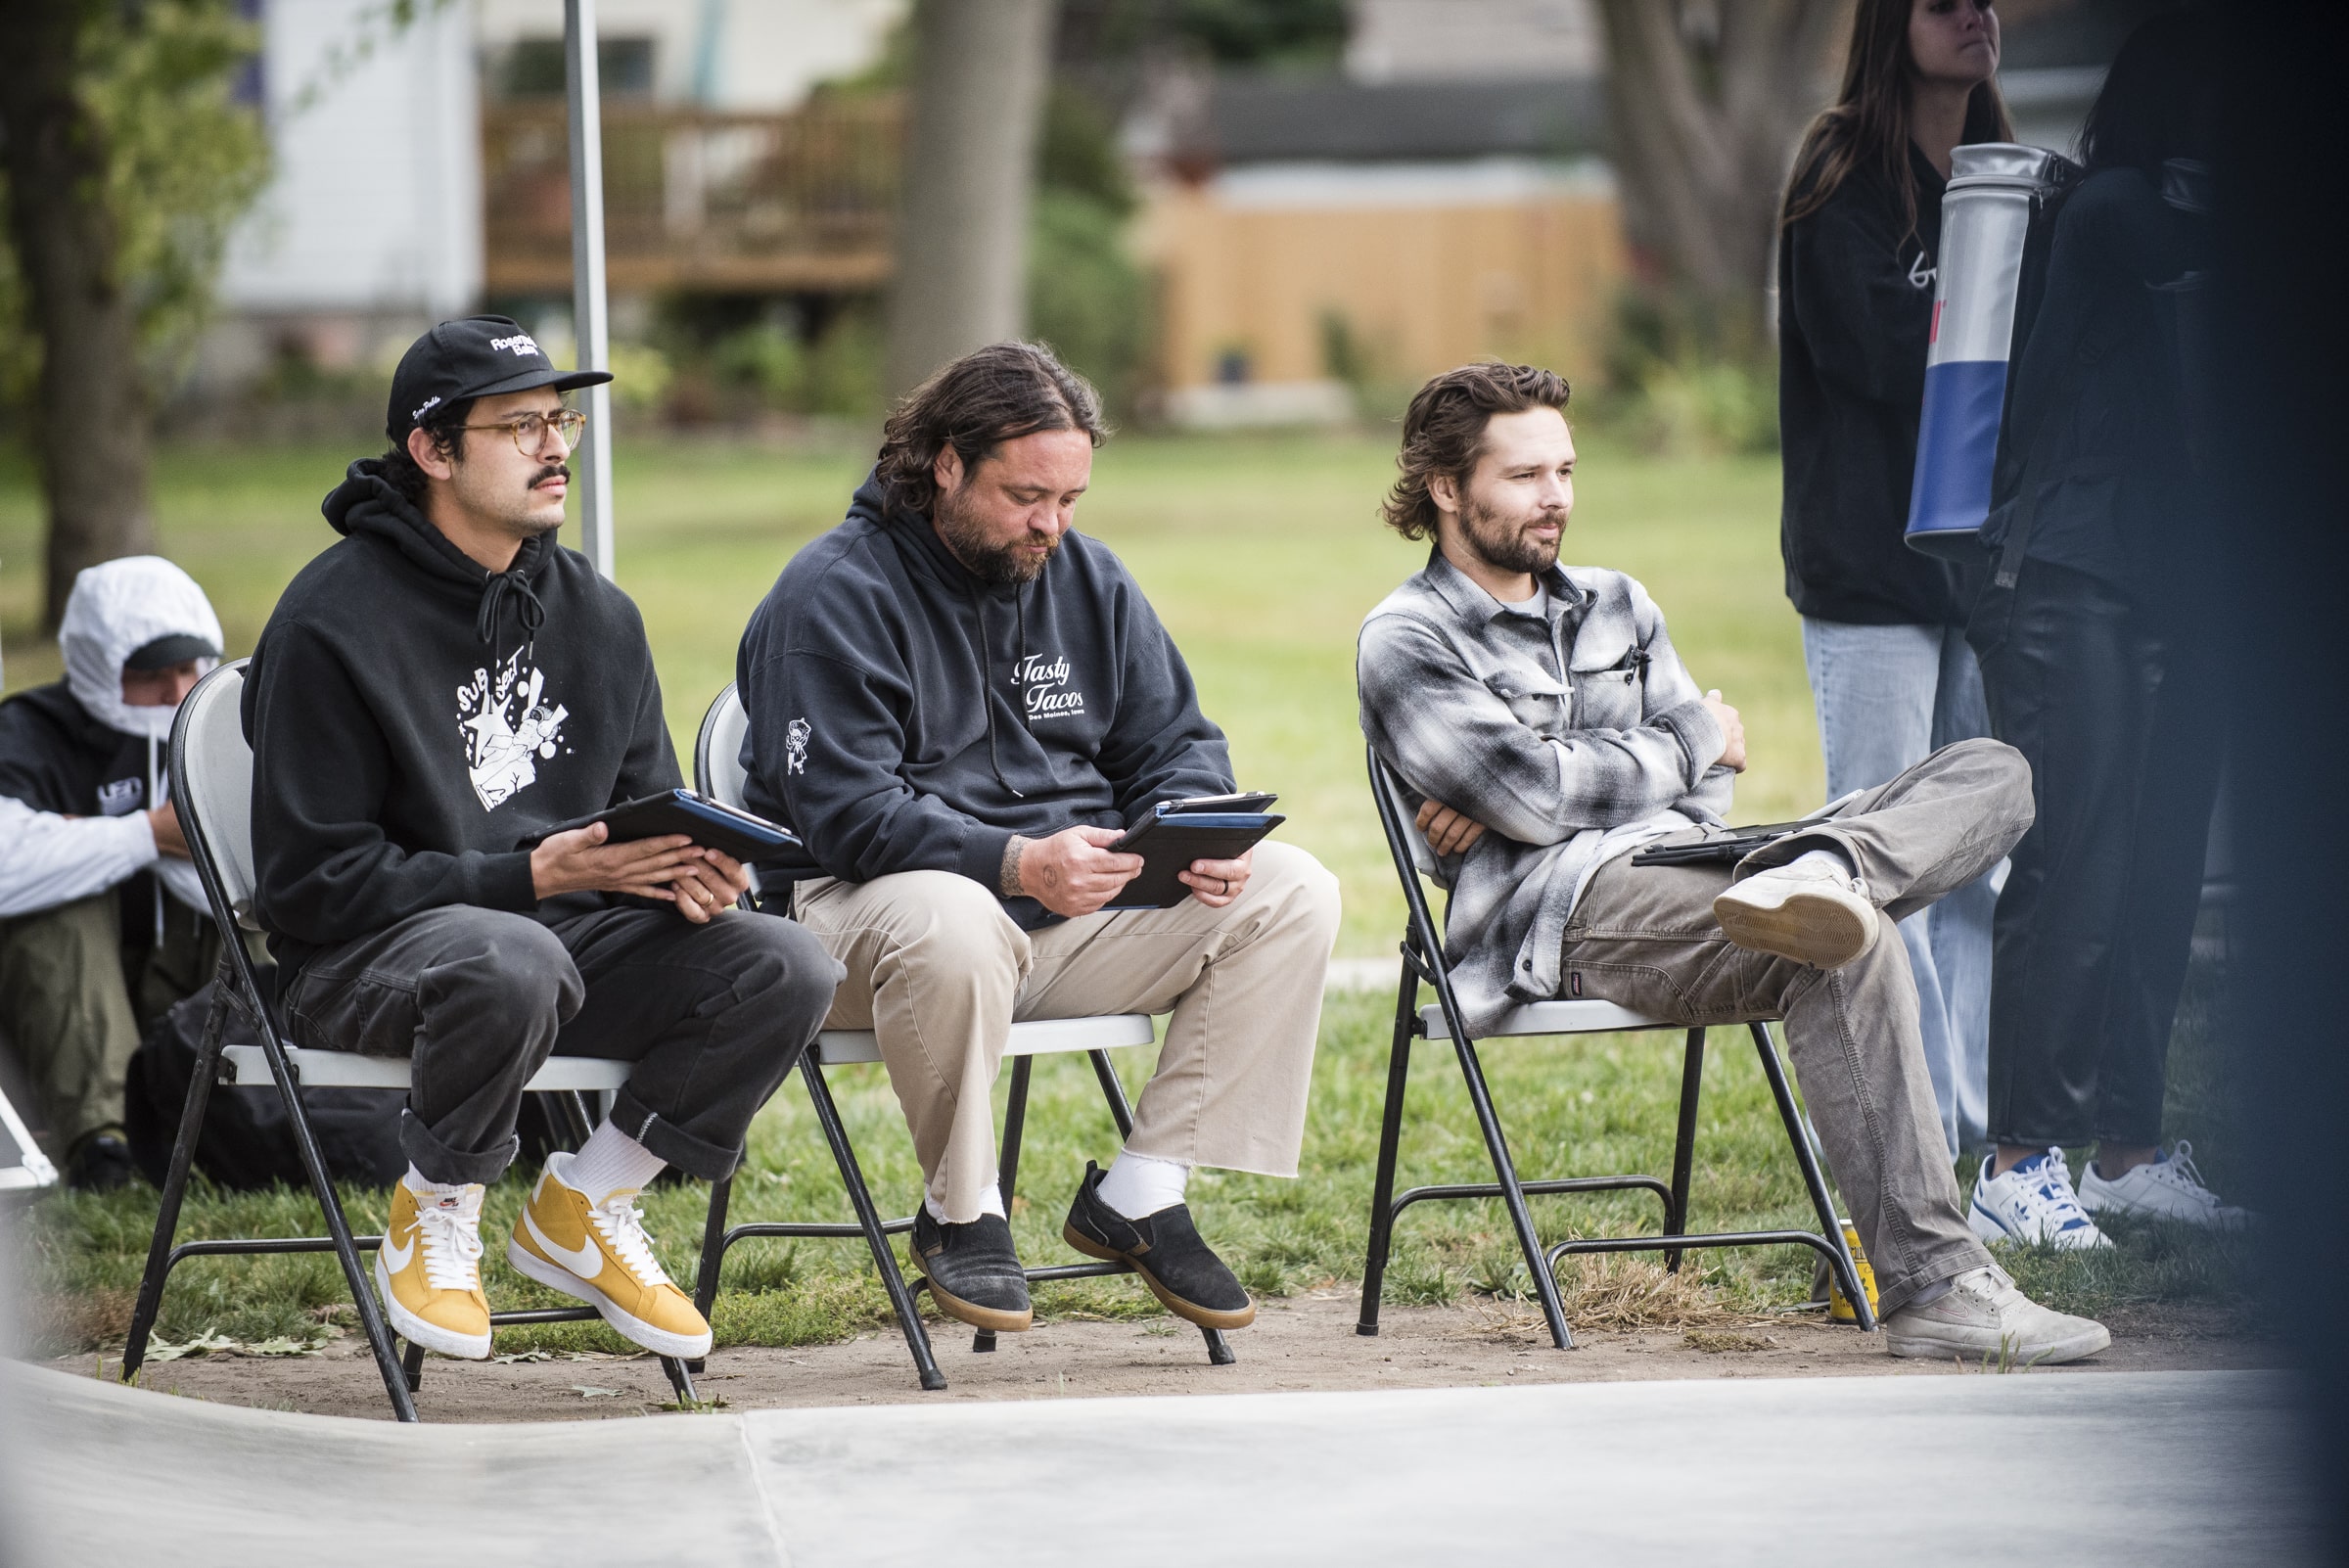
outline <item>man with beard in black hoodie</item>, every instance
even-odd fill
[[[323,508],[342,538],[290,584],[255,648],[244,694],[244,727],[253,744],[257,911],[279,964],[281,1000],[296,1040],[316,1047],[413,1056],[413,1078],[400,1132],[411,1166],[396,1190],[375,1273],[394,1331],[446,1356],[486,1358],[492,1339],[479,1270],[483,1189],[513,1161],[522,1087],[551,1051],[633,1061],[611,1115],[576,1154],[553,1154],[526,1202],[505,1256],[525,1275],[593,1305],[620,1334],[666,1357],[699,1357],[712,1344],[708,1324],[656,1262],[632,1199],[668,1164],[707,1180],[732,1174],[750,1119],[792,1068],[822,1020],[841,967],[789,920],[730,909],[749,880],[739,863],[678,836],[610,844],[603,824],[549,834],[550,827],[681,783],[643,625],[631,600],[557,540],[580,415],[561,405],[561,391],[609,379],[602,372],[560,373],[516,323],[487,315],[440,324],[410,346],[393,378],[385,456],[356,462]]]
[[[1237,860],[1197,860],[1180,876],[1192,894],[1170,909],[1105,909],[1144,861],[1106,848],[1164,802],[1234,789],[1223,734],[1201,714],[1184,661],[1121,561],[1071,526],[1104,430],[1094,391],[1038,345],[997,344],[954,361],[906,397],[888,422],[877,467],[841,525],[796,555],[745,631],[737,676],[752,724],[745,752],[751,806],[794,824],[825,874],[796,884],[795,913],[848,968],[833,1025],[874,1030],[928,1183],[911,1243],[941,1309],[985,1330],[1026,1330],[1032,1305],[997,1185],[990,1092],[1014,1020],[1171,1011],[1164,1045],[1122,1150],[1106,1174],[1088,1165],[1062,1232],[1081,1253],[1130,1262],[1170,1310],[1208,1328],[1234,1328],[1253,1319],[1254,1303],[1195,1230],[1183,1194],[1193,1165],[1295,1176],[1323,980],[1340,914],[1336,880],[1303,850],[1269,840]]]

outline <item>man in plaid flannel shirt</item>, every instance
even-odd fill
[[[1635,866],[1631,850],[1718,836],[1746,749],[1737,712],[1695,683],[1672,647],[1661,613],[1635,579],[1609,570],[1557,565],[1576,464],[1563,380],[1535,366],[1470,365],[1431,380],[1411,401],[1386,521],[1408,538],[1434,537],[1429,563],[1366,618],[1357,650],[1361,724],[1375,751],[1405,783],[1419,867],[1450,893],[1445,958],[1470,1030],[1488,1028],[1514,1004],[1561,996],[1608,999],[1649,1016],[1694,1026],[1781,1017],[1798,1080],[1876,1276],[1890,1352],[1905,1357],[2006,1353],[2050,1363],[2092,1356],[2110,1344],[2103,1326],[2032,1304],[1993,1263],[1963,1217],[1919,1039],[1916,990],[1891,925],[1994,866],[2033,820],[2029,768],[1996,740],[1963,741],[1735,862]]]

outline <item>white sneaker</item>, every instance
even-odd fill
[[[1997,1357],[2020,1366],[2060,1364],[2093,1356],[2108,1348],[2112,1340],[2106,1327],[2092,1319],[2060,1314],[2031,1301],[2000,1270],[1984,1267],[1956,1277],[1950,1290],[1927,1304],[1906,1306],[1885,1319],[1886,1347],[1894,1357],[1931,1359]]]
[[[1767,952],[1824,969],[1836,969],[1864,955],[1877,940],[1880,920],[1862,880],[1829,864],[1822,858],[1764,869],[1732,885],[1713,901],[1713,912],[1726,938],[1742,948]]]
[[[2051,1146],[2046,1153],[2023,1160],[2004,1175],[1993,1176],[1991,1159],[1985,1158],[1975,1185],[1967,1219],[1973,1231],[1983,1241],[2049,1245],[2063,1250],[2101,1248],[2112,1245],[2083,1208],[2073,1188],[2062,1150]]]
[[[2108,1213],[2180,1222],[2218,1230],[2239,1230],[2255,1222],[2249,1210],[2224,1204],[2217,1194],[2202,1184],[2191,1159],[2191,1142],[2180,1139],[2171,1152],[2140,1165],[2111,1181],[2101,1177],[2093,1161],[2080,1179],[2078,1194],[2082,1208],[2091,1213]]]

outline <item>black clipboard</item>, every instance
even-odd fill
[[[1145,867],[1118,893],[1104,908],[1118,910],[1173,907],[1191,896],[1192,889],[1178,878],[1197,859],[1236,859],[1286,820],[1284,815],[1258,811],[1168,810],[1162,807],[1106,848],[1115,853],[1142,854]]]
[[[763,818],[717,802],[689,789],[679,788],[621,804],[547,828],[522,842],[527,849],[556,834],[580,829],[600,820],[608,825],[610,843],[628,842],[668,835],[686,835],[698,847],[716,850],[741,861],[774,859],[781,852],[801,849],[801,841],[792,832]]]
[[[1817,818],[1799,821],[1735,827],[1719,836],[1678,844],[1656,844],[1635,851],[1630,859],[1633,865],[1660,865],[1734,863],[1755,851],[1787,836],[1820,826],[1823,819]]]

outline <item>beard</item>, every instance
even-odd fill
[[[1009,543],[994,543],[989,539],[983,524],[962,508],[957,498],[940,491],[934,505],[936,529],[954,556],[975,576],[992,586],[1019,586],[1038,576],[1059,545],[1059,536],[1050,537],[1042,554],[1030,556],[1027,549],[1031,541],[1027,534]]]
[[[1463,496],[1462,527],[1467,544],[1479,558],[1497,571],[1541,576],[1556,563],[1560,545],[1528,537],[1524,528],[1540,518],[1513,518],[1484,507],[1472,496]]]

